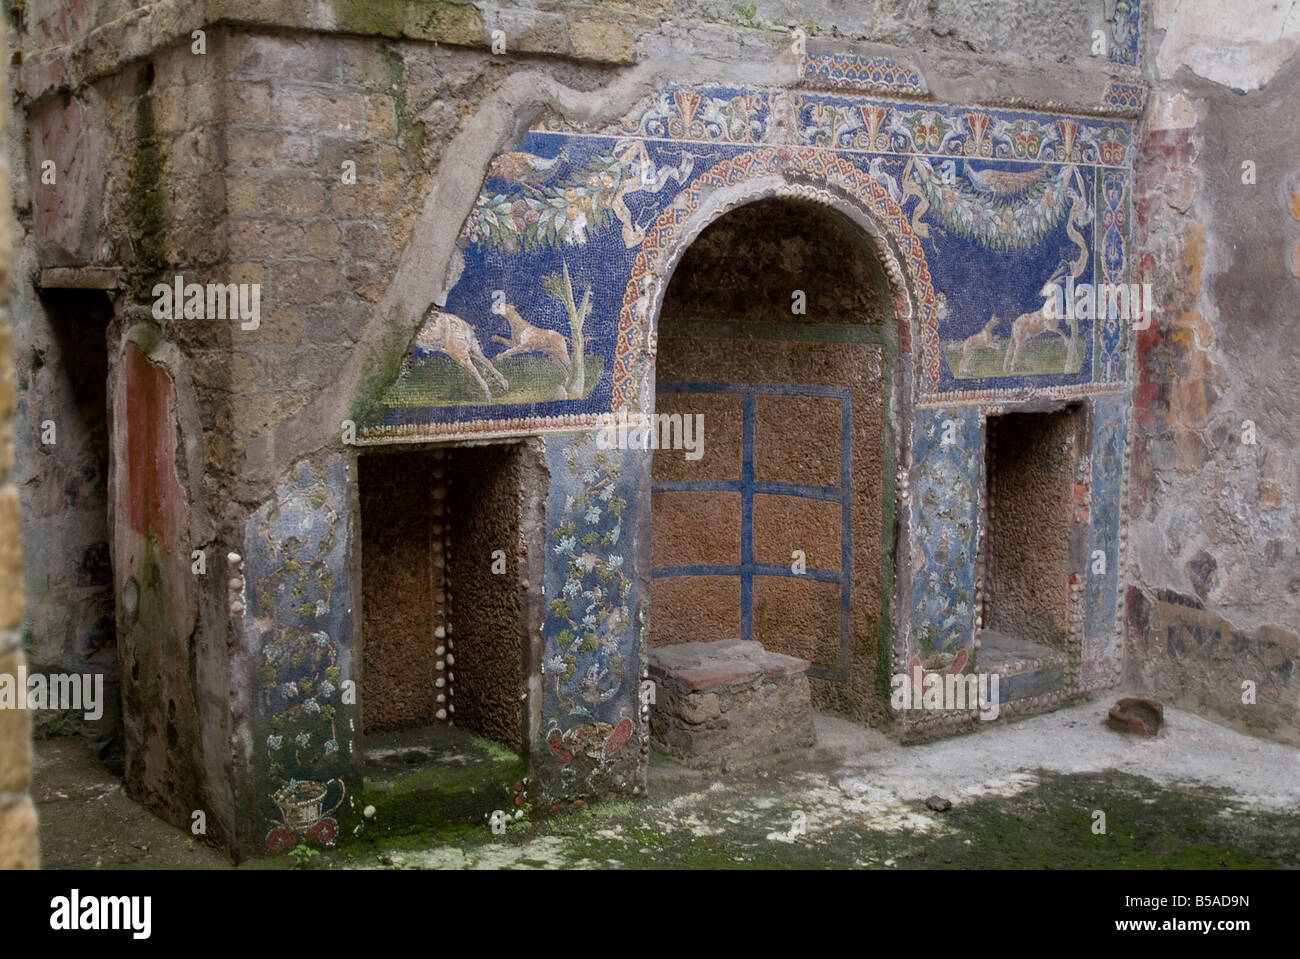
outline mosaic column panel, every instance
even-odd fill
[[[546,747],[534,773],[548,793],[564,798],[620,792],[644,781],[648,742],[639,694],[642,665],[641,606],[648,569],[639,575],[637,549],[642,512],[648,513],[648,500],[638,490],[649,477],[649,463],[644,450],[597,450],[594,432],[549,439],[545,455],[552,480],[546,506],[547,549],[545,583],[546,612],[542,674],[542,726]]]
[[[1115,621],[1120,558],[1119,547],[1127,404],[1126,395],[1099,396],[1093,403],[1093,423],[1089,550],[1085,573],[1085,621],[1082,677],[1085,683],[1094,680],[1100,681],[1121,668]],[[1104,556],[1105,573],[1095,573],[1097,552]]]
[[[910,484],[910,509],[914,570],[912,592],[913,635],[916,648],[908,652],[920,656],[927,669],[944,668],[962,649],[972,649],[974,632],[980,430],[978,407],[967,407],[919,409],[913,426],[913,461]]]
[[[304,841],[330,845],[336,837],[349,786],[346,782],[359,713],[354,703],[350,638],[353,600],[346,571],[351,525],[348,503],[348,463],[342,455],[334,455],[323,465],[298,463],[289,479],[252,516],[246,528],[244,567],[248,594],[243,639],[253,672],[251,713],[253,768],[249,771],[254,793],[256,828],[269,851],[280,851]]]

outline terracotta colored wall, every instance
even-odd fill
[[[441,549],[444,502],[434,499],[435,488],[442,485],[443,464],[424,451],[359,457],[359,473],[362,525],[362,562],[364,650],[363,667],[363,728],[366,732],[435,721],[434,679],[435,669],[435,594],[442,590]]]
[[[193,571],[191,519],[195,514],[179,423],[181,392],[176,371],[154,353],[147,353],[134,341],[125,343],[114,376],[112,493],[115,519],[113,561],[116,594],[123,599],[117,610],[119,666],[123,697],[126,788],[130,795],[172,823],[188,824],[195,809],[215,813],[215,803],[205,793],[208,778],[204,769],[200,710],[205,652],[198,638],[200,576]],[[215,556],[206,558],[215,567]]]
[[[786,201],[761,201],[733,212],[707,229],[683,257],[670,285],[660,318],[656,411],[704,415],[704,457],[692,462],[679,450],[658,450],[653,459],[653,484],[729,481],[736,489],[656,489],[653,498],[650,642],[654,645],[744,637],[813,662],[819,703],[860,715],[866,710],[881,618],[881,543],[885,418],[885,348],[881,322],[888,314],[879,271],[854,227],[820,210]],[[782,385],[778,390],[747,395],[725,390],[738,384]],[[807,314],[791,313],[793,290],[807,294]],[[681,383],[712,383],[705,392],[671,392]],[[791,576],[795,550],[803,553],[808,573]],[[711,575],[664,575],[670,566],[695,568]],[[751,585],[733,568],[754,563]],[[746,428],[752,445],[748,466],[745,459]]]
[[[449,520],[453,524],[449,576],[455,683],[456,724],[517,749],[523,745],[522,697],[524,692],[522,608],[519,583],[523,575],[520,521],[524,479],[524,446],[516,444],[455,449],[451,457],[453,479],[448,492]],[[504,550],[505,571],[493,572],[493,552]]]
[[[1023,639],[1060,647],[1068,630],[1067,614],[1071,568],[1070,543],[1074,512],[1072,502],[1080,413],[1068,410],[1054,413],[1009,414],[988,419],[988,524],[985,546],[985,592],[983,626]]]

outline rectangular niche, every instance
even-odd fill
[[[1048,651],[1065,652],[1067,648],[1071,566],[1071,538],[1074,531],[1074,486],[1083,408],[1074,406],[1059,411],[1011,413],[988,417],[986,459],[987,483],[982,618],[985,648],[1003,641],[1013,646],[1029,643]]]
[[[363,730],[371,733],[448,723],[519,750],[524,747],[525,640],[521,519],[525,493],[525,445],[516,443],[366,454],[358,458],[362,531]]]

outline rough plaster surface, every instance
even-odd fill
[[[1296,721],[1281,674],[1295,669],[1295,655],[1289,652],[1300,618],[1300,551],[1295,548],[1299,519],[1296,399],[1290,372],[1300,360],[1291,320],[1300,310],[1300,283],[1291,260],[1300,232],[1292,201],[1298,182],[1294,159],[1300,146],[1294,123],[1282,122],[1300,95],[1300,73],[1295,55],[1300,18],[1289,4],[1211,5],[1156,3],[1159,81],[1153,95],[1153,116],[1136,167],[1135,208],[1143,279],[1153,283],[1160,308],[1156,323],[1137,339],[1136,425],[1128,548],[1127,665],[1144,689],[1293,741]],[[1242,705],[1242,680],[1252,680],[1262,689],[1257,707]],[[1242,183],[1246,161],[1255,164],[1256,184]],[[1257,434],[1249,444],[1248,420]]]
[[[1161,80],[1173,79],[1184,65],[1198,76],[1240,92],[1249,92],[1266,86],[1300,47],[1300,16],[1294,4],[1259,0],[1233,0],[1232,4],[1212,0],[1154,0],[1152,24],[1156,31],[1165,31],[1157,46],[1156,64]]]
[[[435,630],[439,624],[434,592],[443,586],[443,539],[430,528],[444,523],[445,502],[434,502],[435,489],[446,484],[434,475],[435,468],[443,466],[427,452],[370,455],[358,459],[362,532],[363,636],[363,730],[367,732],[407,725],[423,725],[435,721]]]
[[[673,335],[679,325],[705,320],[759,320],[790,323],[882,323],[893,317],[888,287],[876,258],[865,250],[860,230],[839,216],[828,214],[823,208],[787,200],[765,199],[743,206],[708,226],[684,253],[673,274],[661,308],[659,335]],[[792,309],[794,291],[802,291],[805,311],[797,314]]]
[[[519,750],[523,746],[524,630],[519,574],[524,562],[521,514],[525,482],[537,479],[525,466],[525,447],[517,443],[453,449],[449,457],[448,521],[452,527],[448,583],[453,658],[446,671],[455,673],[455,724]],[[497,574],[492,570],[498,549],[504,554],[505,571]]]
[[[985,546],[985,584],[983,625],[1018,638],[1058,647],[1065,641],[1071,567],[1070,535],[1073,524],[1072,496],[1078,451],[1078,411],[1049,414],[1013,414],[988,420],[989,482],[988,523]]]

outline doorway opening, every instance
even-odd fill
[[[50,349],[37,349],[32,359],[32,396],[45,396],[40,415],[42,434],[48,423],[56,432],[42,448],[51,461],[42,467],[41,493],[30,506],[38,520],[74,519],[50,531],[43,547],[65,557],[69,567],[48,581],[64,584],[66,593],[34,606],[56,610],[61,622],[28,622],[37,640],[30,668],[102,674],[104,678],[104,714],[94,722],[51,713],[52,735],[69,718],[89,748],[113,772],[123,771],[122,721],[116,658],[117,642],[116,607],[109,527],[109,465],[108,330],[113,310],[108,294],[100,290],[45,289],[40,296],[51,336]]]
[[[1020,678],[1003,687],[1003,700],[1049,691],[1063,684],[1069,649],[1073,538],[1075,533],[1074,492],[1083,414],[1080,405],[1047,412],[1014,412],[988,418],[986,428],[986,523],[979,661],[981,671]]]
[[[652,459],[650,670],[668,676],[678,664],[744,658],[734,642],[760,644],[764,652],[802,659],[813,706],[868,722],[873,717],[879,645],[888,632],[887,564],[894,536],[883,505],[892,498],[888,423],[895,317],[889,283],[866,233],[847,217],[821,204],[793,198],[769,198],[738,207],[709,225],[682,255],[665,292],[658,325],[656,413],[692,418],[703,430],[703,456],[660,447]],[[797,726],[774,711],[731,724],[748,729]],[[715,753],[727,745],[709,744],[698,751]]]
[[[434,806],[451,795],[521,778],[527,739],[525,708],[527,633],[521,581],[521,519],[525,495],[525,444],[496,444],[368,453],[358,458],[362,581],[362,716],[367,791],[413,790]],[[423,822],[449,814],[407,802],[402,806]],[[403,825],[390,817],[387,829]],[[414,779],[401,774],[420,768]]]

